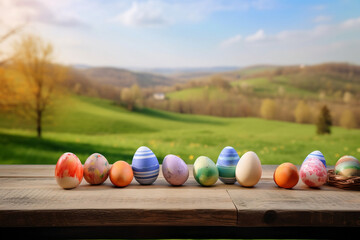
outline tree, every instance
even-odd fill
[[[356,128],[357,126],[357,124],[356,119],[354,113],[350,110],[348,109],[343,112],[341,117],[340,120],[340,126],[350,129],[351,128]]]
[[[303,100],[299,101],[296,108],[294,112],[295,120],[298,123],[309,123],[313,120],[312,119],[311,111],[309,107]]]
[[[260,114],[262,118],[269,119],[275,119],[276,115],[276,110],[277,110],[275,101],[270,99],[266,99],[262,101],[261,109],[260,110]]]
[[[329,134],[331,133],[331,129],[330,128],[332,124],[332,118],[330,112],[330,111],[326,105],[324,105],[321,109],[317,119],[316,125],[317,127],[317,133],[320,134]]]
[[[349,92],[345,92],[343,97],[343,101],[346,103],[351,103],[352,99],[353,99],[353,95]]]
[[[66,68],[62,66],[58,65],[53,62],[53,47],[50,43],[46,43],[40,38],[32,35],[28,35],[23,37],[20,41],[15,43],[14,48],[14,53],[11,61],[14,68],[22,77],[17,79],[17,82],[13,85],[15,88],[13,96],[16,100],[16,113],[29,118],[35,121],[37,136],[42,137],[42,129],[44,117],[51,113],[50,109],[54,106],[54,100],[58,95],[60,93],[61,85],[66,75]]]
[[[6,71],[5,67],[9,60],[9,57],[1,50],[2,48],[2,44],[8,40],[10,38],[18,33],[25,25],[20,25],[6,31],[7,32],[0,36],[0,110],[5,111],[9,110],[9,108],[15,104],[14,91],[13,81],[6,76]]]
[[[121,94],[121,102],[126,106],[129,111],[133,111],[136,105],[137,106],[141,106],[142,94],[141,90],[137,84],[133,84],[131,88],[126,88],[122,89]]]
[[[218,76],[213,76],[210,81],[209,83],[210,85],[211,86],[222,89],[223,90],[227,90],[231,89],[231,85],[228,81],[224,79],[220,76],[216,75]]]

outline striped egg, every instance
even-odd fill
[[[159,174],[159,163],[157,158],[153,152],[147,147],[146,146],[142,146],[137,149],[137,150],[134,155],[132,161],[132,167],[134,175],[135,178],[137,182],[143,185],[149,185],[155,182]]]
[[[240,158],[238,154],[234,148],[230,146],[226,146],[221,152],[218,158],[216,166],[217,166],[219,173],[219,178],[223,183],[228,184],[234,184],[236,181],[235,172],[237,164]]]
[[[311,152],[305,159],[303,162],[303,163],[309,159],[314,158],[316,158],[320,160],[324,165],[326,168],[326,161],[324,156],[320,151],[316,150],[316,151]]]
[[[335,166],[335,173],[339,175],[341,175],[345,177],[358,176],[360,176],[360,164],[359,160],[352,156],[345,155],[338,160]]]

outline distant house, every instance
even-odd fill
[[[153,95],[154,99],[159,100],[164,100],[165,98],[165,93],[159,92],[161,93],[154,93]]]

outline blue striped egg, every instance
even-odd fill
[[[320,160],[324,165],[326,168],[326,161],[324,156],[320,151],[316,150],[316,151],[311,152],[305,159],[303,162],[303,163],[309,159],[312,158],[316,158]]]
[[[153,152],[147,147],[143,146],[142,146],[137,149],[137,150],[134,155],[132,161],[132,167],[134,175],[135,178],[137,182],[143,185],[149,185],[155,182],[159,174],[159,163],[157,158]]]
[[[217,166],[219,173],[219,178],[223,183],[228,184],[234,184],[236,181],[235,172],[237,164],[240,158],[238,154],[234,148],[229,146],[226,146],[221,152],[218,158],[216,166]]]

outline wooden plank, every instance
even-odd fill
[[[225,185],[219,181],[211,188],[202,187],[197,184],[192,175],[192,166],[189,164],[190,178],[183,187],[172,187],[166,182],[161,173],[157,181],[152,186],[141,186],[134,180],[127,188],[115,188],[108,179],[103,186],[90,186],[84,180],[78,188],[71,190],[63,190],[56,183],[54,176],[54,165],[0,165],[0,223],[4,224],[9,227],[33,226],[44,227],[55,226],[59,227],[76,226],[82,227],[89,226],[133,226],[140,225],[177,226],[228,226],[251,227],[272,227],[293,226],[302,227],[323,226],[356,227],[360,226],[359,205],[360,197],[359,192],[341,190],[333,187],[325,186],[320,190],[309,189],[300,182],[293,190],[279,189],[271,179],[276,166],[272,165],[264,165],[262,180],[253,188],[244,188],[237,185]]]
[[[273,181],[263,179],[255,187],[249,188],[229,189],[228,192],[234,203],[238,212],[238,226],[244,227],[249,226],[270,227],[279,226],[283,227],[288,226],[318,227],[322,226],[331,227],[360,227],[360,192],[343,190],[328,186],[322,186],[321,189],[315,189],[309,188],[300,181],[292,190],[278,188]]]
[[[235,226],[237,221],[236,209],[225,189],[209,188],[200,187],[193,178],[189,179],[188,185],[181,187],[171,187],[163,178],[159,178],[155,184],[150,186],[142,186],[133,181],[131,185],[125,188],[115,188],[108,179],[102,186],[92,186],[83,181],[79,187],[71,190],[63,190],[56,183],[54,177],[47,178],[17,177],[8,178],[1,178],[0,195],[0,221],[3,227],[44,227],[55,226],[59,227],[74,226],[124,226],[147,225],[186,226]]]
[[[112,238],[123,239],[255,239],[253,238],[267,239],[271,238],[276,239],[328,239],[353,239],[360,234],[360,229],[355,227],[351,228],[323,227],[250,227],[246,228],[242,227],[216,226],[114,226],[100,226],[94,227],[50,227],[0,228],[0,234],[3,236],[10,236],[15,239],[33,239],[79,239],[108,239]]]

